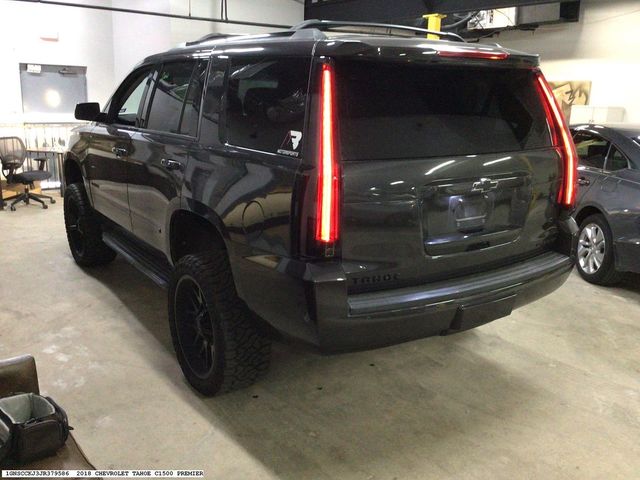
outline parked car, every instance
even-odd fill
[[[577,268],[581,276],[589,282],[602,285],[612,285],[620,280],[624,271],[640,273],[640,126],[583,124],[572,127],[572,133],[579,157],[579,175],[578,199],[575,217],[580,229],[577,250]]]
[[[270,343],[264,333],[275,331],[329,352],[378,347],[427,336],[459,332],[510,314],[512,310],[552,292],[565,281],[573,266],[572,243],[578,228],[570,214],[575,201],[576,155],[568,130],[534,56],[494,46],[424,39],[424,29],[311,21],[286,32],[200,41],[145,59],[121,84],[102,112],[96,103],[78,105],[75,116],[92,122],[76,131],[65,159],[65,221],[72,255],[80,266],[106,265],[118,252],[168,290],[170,328],[179,363],[190,384],[206,395],[248,385],[267,369]]]

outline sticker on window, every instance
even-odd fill
[[[277,153],[294,157],[298,157],[299,155],[298,148],[300,144],[302,137],[302,132],[293,130],[290,130],[287,134]]]

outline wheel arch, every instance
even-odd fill
[[[67,186],[73,183],[79,183],[83,182],[82,169],[81,171],[80,163],[77,158],[73,155],[69,153],[65,157],[63,165],[63,178],[65,186]]]
[[[200,214],[188,209],[177,209],[172,214],[169,224],[168,234],[169,238],[169,248],[171,260],[174,264],[185,255],[205,251],[212,249],[223,250],[227,250],[228,234],[227,236],[221,220],[215,213],[209,210],[205,215]]]
[[[575,217],[576,223],[580,226],[583,221],[588,217],[595,214],[599,214],[604,216],[608,224],[609,222],[605,212],[600,208],[594,205],[588,205],[583,207],[576,213]]]
[[[621,279],[621,271],[625,269],[620,264],[620,258],[616,240],[616,236],[613,230],[612,219],[607,214],[605,210],[595,205],[588,205],[580,209],[575,217],[577,222],[581,224],[589,217],[593,215],[601,215],[603,219],[604,224],[602,229],[606,240],[605,247],[610,252],[611,258],[605,267],[608,258],[605,256],[600,267],[594,272],[585,272],[582,267],[579,252],[576,252],[576,261],[578,272],[583,278],[591,283],[602,285],[613,285]],[[607,235],[611,236],[609,248],[607,245],[608,242]],[[577,249],[580,250],[580,241],[579,239]],[[606,230],[610,231],[607,234]]]

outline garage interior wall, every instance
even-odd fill
[[[8,1],[0,1],[0,12],[4,27],[0,31],[0,48],[3,60],[0,65],[3,87],[0,91],[0,123],[19,123],[25,121],[64,121],[70,118],[25,118],[22,112],[18,66],[19,62],[87,66],[88,98],[104,104],[115,87],[132,67],[146,55],[164,50],[181,42],[194,39],[211,32],[236,33],[264,33],[270,29],[85,9]],[[549,80],[592,80],[590,105],[625,107],[627,122],[640,124],[640,91],[636,86],[640,73],[640,57],[637,50],[637,28],[640,23],[640,6],[636,0],[582,0],[580,22],[561,25],[543,26],[533,32],[513,31],[485,40],[520,50],[540,53],[543,68]],[[284,24],[294,24],[303,20],[303,6],[300,0],[234,0],[229,2],[229,18]],[[189,14],[188,0],[83,0],[87,3],[182,14]],[[218,17],[220,13],[220,1],[191,0],[191,15]],[[57,36],[57,40],[43,40],[42,36],[49,38]]]
[[[19,70],[19,63],[33,63],[55,65],[87,66],[87,89],[88,98],[95,98],[102,102],[106,100],[114,86],[112,17],[109,12],[77,8],[70,8],[9,1],[1,1],[0,6],[0,16],[2,23],[0,30],[0,48],[1,52],[0,75],[3,85],[0,91],[0,123],[10,124],[24,122],[66,121],[69,117],[39,115],[35,118],[22,114],[22,105]],[[57,39],[45,40],[40,37],[56,37]]]
[[[235,33],[265,33],[272,29],[226,24],[70,7],[2,0],[0,4],[0,16],[2,23],[0,30],[0,77],[3,81],[3,87],[0,91],[0,124],[16,124],[24,122],[61,122],[73,120],[69,115],[23,115],[22,110],[19,69],[19,63],[86,66],[88,99],[104,105],[115,88],[127,73],[145,56],[166,50],[182,42],[196,39],[210,32]],[[304,8],[300,0],[229,0],[228,15],[230,19],[282,24],[295,24],[303,20]],[[189,13],[189,0],[81,0],[73,2],[185,15]],[[220,18],[220,1],[202,0],[191,0],[191,14],[195,16]]]
[[[626,111],[625,122],[632,123],[640,123],[640,90],[637,86],[640,75],[640,60],[638,35],[640,23],[640,3],[636,0],[581,0],[580,22],[557,25],[543,26],[532,32],[520,31],[502,32],[500,36],[484,40],[488,43],[496,42],[505,47],[540,54],[543,71],[549,80],[592,80],[590,106],[624,107]]]

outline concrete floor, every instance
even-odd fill
[[[75,265],[67,248],[62,219],[62,201],[45,211],[34,205],[0,213],[0,358],[29,352],[37,358],[41,387],[67,409],[78,440],[98,468],[203,468],[208,479],[283,479],[570,478],[639,478],[640,469],[640,280],[633,276],[621,288],[598,288],[585,283],[574,273],[563,288],[546,298],[482,328],[449,337],[437,337],[368,352],[322,357],[291,346],[275,345],[271,373],[256,386],[211,400],[199,397],[184,381],[172,351],[167,324],[165,293],[121,259],[100,270],[83,270]]]

